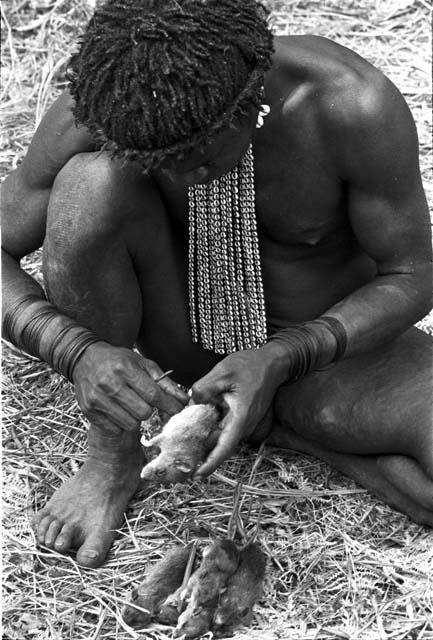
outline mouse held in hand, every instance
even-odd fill
[[[188,406],[169,420],[158,435],[148,441],[142,439],[142,444],[147,447],[155,446],[160,449],[159,455],[142,468],[141,477],[142,481],[160,483],[166,485],[178,482],[185,482],[192,477],[197,469],[215,445],[220,432],[219,424],[220,416],[218,410],[210,404],[199,404]]]

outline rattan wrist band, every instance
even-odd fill
[[[336,352],[332,360],[334,362],[341,358],[344,354],[347,344],[347,335],[343,325],[337,319],[327,316],[319,318],[319,319],[293,326],[272,335],[268,338],[268,341],[281,341],[289,347],[291,352],[291,365],[289,369],[287,379],[294,382],[302,378],[309,372],[317,368],[323,357],[324,353],[324,346],[323,342],[315,328],[318,325],[325,326],[334,336],[336,340]]]
[[[12,331],[12,327],[15,323],[15,320],[23,309],[29,305],[36,302],[44,302],[38,294],[30,294],[18,300],[8,308],[3,317],[2,328],[3,337],[8,341],[17,346],[20,346],[16,342]]]
[[[5,338],[26,352],[47,362],[57,371],[72,381],[73,372],[78,361],[89,345],[103,341],[97,335],[68,318],[59,313],[53,305],[36,295],[30,295],[20,299],[11,306],[5,314],[3,324]],[[33,313],[23,321],[23,313],[30,310],[31,305]],[[50,332],[55,334],[50,339]]]
[[[83,354],[87,347],[98,342],[103,341],[92,332],[83,328],[82,329],[78,336],[75,336],[64,349],[60,360],[58,364],[58,369],[73,383],[73,373],[76,365]]]
[[[22,328],[20,334],[17,338],[18,345],[23,349],[28,351],[32,356],[40,357],[41,340],[47,327],[51,324],[57,315],[52,305],[35,311],[34,315],[30,318]]]
[[[89,330],[74,323],[70,322],[59,331],[56,337],[51,343],[47,358],[49,362],[56,371],[64,375],[73,383],[73,373],[77,362],[88,346],[102,340]]]
[[[337,319],[331,316],[322,316],[311,322],[314,324],[318,324],[324,326],[333,334],[336,341],[336,352],[331,362],[335,362],[341,359],[344,355],[346,351],[348,339],[346,330],[343,324]]]
[[[320,360],[322,355],[322,345],[316,332],[305,324],[300,324],[278,332],[269,337],[267,341],[282,341],[290,350],[291,355],[290,362],[290,366],[287,372],[287,381],[293,382],[302,378],[310,371],[314,369],[316,365]]]

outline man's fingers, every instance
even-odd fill
[[[130,386],[146,401],[153,407],[155,407],[166,413],[173,415],[182,410],[188,401],[188,396],[172,381],[168,377],[156,382],[164,373],[158,365],[153,361],[140,358],[138,361],[141,375],[132,377],[129,381]]]
[[[149,374],[159,385],[162,388],[168,393],[173,396],[185,405],[188,401],[187,394],[167,375],[161,369],[158,364],[151,360],[145,360],[144,365],[146,370]],[[173,373],[171,370],[169,374]],[[162,377],[162,380],[158,379]]]
[[[116,424],[105,415],[97,411],[91,411],[86,413],[86,417],[91,423],[93,425],[97,427],[106,433],[109,433],[115,435],[119,435],[125,428],[120,426]]]
[[[151,415],[152,411],[151,407],[148,404],[146,412],[146,403],[141,399],[141,405],[140,418],[137,418],[130,413],[129,409],[120,404],[118,398],[111,400],[105,404],[102,410],[105,415],[115,424],[119,426],[124,430],[132,430],[137,427],[140,421],[145,419]]]
[[[174,381],[167,377],[156,383],[161,387],[161,388],[180,402],[184,407],[188,403],[189,399],[187,393],[180,388]]]
[[[191,389],[192,398],[195,403],[212,403],[216,404],[220,402],[222,394],[231,390],[230,386],[227,381],[214,375],[212,371],[210,373],[194,383]]]
[[[218,441],[215,447],[208,456],[205,462],[195,473],[195,477],[204,477],[211,474],[221,464],[229,457],[241,439],[241,428],[243,421],[237,419],[236,423],[232,422],[227,425],[220,434]]]
[[[138,374],[128,379],[128,384],[140,397],[143,401],[148,403],[151,407],[156,408],[171,415],[176,414],[184,408],[185,404],[171,395],[161,386],[162,382],[160,383],[155,382],[148,372],[141,368]]]
[[[147,419],[153,410],[148,403],[131,387],[124,387],[119,395],[115,400],[120,407],[133,418],[134,421],[141,421]]]
[[[166,392],[164,388],[161,387],[159,383],[154,382],[152,378],[148,378],[146,386],[144,390],[144,395],[151,406],[157,408],[170,415],[174,415],[183,409],[185,405],[176,398]]]
[[[128,404],[128,400],[131,400],[132,391],[124,388],[119,396],[105,397],[100,398],[99,402],[93,402],[93,405],[85,412],[89,420],[99,426],[104,427],[103,422],[111,423],[122,430],[131,431],[138,427],[140,421],[149,417],[152,412],[152,408],[141,398],[137,399],[139,403],[138,418],[136,413],[131,413]]]
[[[220,441],[209,455],[203,465],[196,471],[195,476],[196,478],[205,477],[209,475],[229,457],[237,442],[222,443]]]

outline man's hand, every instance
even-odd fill
[[[85,416],[95,425],[109,432],[119,432],[119,430],[132,430],[137,427],[140,421],[149,417],[154,407],[170,415],[177,413],[188,403],[188,397],[171,379],[165,378],[159,383],[154,381],[164,373],[154,361],[143,358],[129,349],[112,346],[104,342],[98,342],[88,347],[74,369],[73,378],[78,403]]]
[[[194,384],[192,388],[192,399],[198,403],[210,403],[221,407],[226,412],[222,422],[222,431],[217,444],[204,463],[196,472],[196,477],[206,476],[214,471],[230,455],[237,444],[251,434],[270,407],[278,388],[285,379],[284,373],[276,362],[273,352],[273,345],[269,344],[257,350],[241,351],[230,355],[216,365],[209,373]]]

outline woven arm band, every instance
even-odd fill
[[[16,301],[6,312],[3,319],[3,334],[6,339],[19,348],[51,365],[55,371],[62,374],[72,382],[73,371],[79,359],[89,345],[102,341],[97,335],[63,315],[50,303],[35,295],[28,295]]]
[[[292,354],[291,365],[288,374],[288,381],[295,381],[301,379],[309,372],[317,368],[322,361],[325,345],[317,328],[324,327],[332,333],[336,341],[336,352],[331,362],[335,362],[343,357],[347,346],[347,333],[342,323],[338,320],[330,316],[323,316],[318,319],[296,325],[278,332],[269,337],[268,341],[278,340],[289,346]]]

